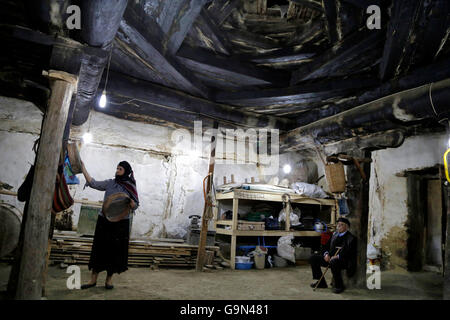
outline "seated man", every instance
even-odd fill
[[[326,267],[329,265],[332,272],[335,284],[334,293],[341,293],[345,289],[342,278],[341,272],[342,268],[347,270],[347,275],[350,276],[354,273],[356,264],[356,238],[348,230],[350,226],[348,219],[342,217],[337,220],[337,229],[324,247],[321,254],[313,254],[310,258],[309,263],[310,261],[313,276],[313,280],[317,280],[310,285],[314,288],[318,284],[318,288],[328,288],[326,281],[322,276],[321,266]],[[322,278],[319,284],[318,281]]]

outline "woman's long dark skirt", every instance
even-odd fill
[[[111,222],[102,216],[98,216],[90,259],[88,267],[96,273],[103,271],[107,271],[108,275],[112,275],[114,273],[120,273],[127,270],[128,260],[129,230],[129,220],[125,219],[117,222]]]

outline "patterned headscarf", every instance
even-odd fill
[[[116,175],[115,177],[115,181],[125,187],[125,188],[128,192],[135,202],[138,202],[138,195],[136,187],[136,183],[131,165],[126,161],[122,161],[117,165],[123,167],[125,171],[123,175]]]

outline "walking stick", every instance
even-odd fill
[[[328,263],[328,265],[325,271],[322,275],[322,276],[318,282],[317,283],[313,290],[314,291],[315,291],[321,281],[324,277],[328,270],[330,265],[330,263]],[[336,257],[342,248],[343,247],[337,247],[338,249],[334,256],[332,257]],[[330,261],[331,263],[331,260]]]

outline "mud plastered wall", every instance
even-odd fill
[[[443,155],[447,147],[448,137],[444,134],[434,134],[407,138],[399,148],[376,151],[372,153],[372,161],[370,183],[368,242],[381,248],[383,266],[388,269],[398,267],[407,268],[407,242],[408,238],[406,225],[408,216],[407,178],[395,175],[407,171],[428,168],[438,164],[443,164]]]
[[[176,130],[172,128],[123,120],[97,112],[92,112],[89,120],[81,127],[72,127],[70,137],[71,141],[79,141],[87,130],[94,136],[91,144],[81,144],[80,155],[89,173],[97,180],[101,180],[114,178],[115,168],[120,161],[125,160],[131,164],[134,170],[140,199],[140,206],[135,213],[132,226],[132,236],[143,237],[179,237],[190,223],[188,216],[194,214],[202,215],[203,205],[202,181],[208,171],[210,149],[208,148],[211,137],[205,136],[200,152],[194,148],[194,134],[192,133],[191,145],[180,147],[174,138]],[[13,186],[12,191],[17,191],[35,158],[32,148],[34,141],[39,137],[42,118],[42,113],[31,103],[15,99],[0,97],[0,180]],[[235,153],[217,149],[217,157],[227,161],[216,162],[214,183],[221,186],[224,175],[230,183],[232,173],[236,183],[250,182],[253,176],[256,182],[267,182],[276,175],[280,180],[288,178],[290,183],[307,179],[307,166],[303,161],[301,156],[295,153],[283,154],[278,157],[275,170],[262,170],[253,161],[239,162]],[[104,193],[84,186],[85,180],[82,174],[78,174],[80,185],[70,185],[71,194],[76,199],[86,199],[90,201],[102,201]],[[24,206],[15,197],[0,195],[1,200],[10,203],[22,211]],[[73,205],[72,225],[75,230],[79,219],[81,204],[77,203]],[[284,164],[290,164],[294,170],[288,176],[281,171]]]
[[[31,103],[15,99],[0,97],[0,180],[14,187],[11,191],[16,191],[23,181],[27,174],[31,164],[34,163],[35,154],[32,150],[34,142],[39,138],[42,121],[42,112]],[[0,200],[9,203],[18,209],[23,212],[24,203],[19,202],[16,197],[6,196],[0,195]]]

